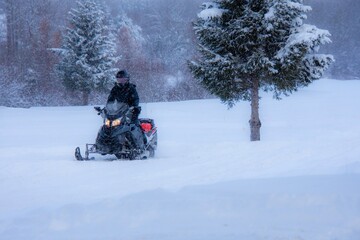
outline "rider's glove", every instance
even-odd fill
[[[141,111],[141,107],[139,106],[137,106],[133,108],[132,112],[137,115],[139,115]]]

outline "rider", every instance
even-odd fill
[[[116,82],[109,95],[107,102],[112,102],[116,100],[119,102],[122,102],[128,104],[130,108],[131,107],[139,109],[139,97],[136,89],[136,85],[129,82],[130,78],[130,77],[126,70],[122,70],[117,72],[116,77],[117,82]]]
[[[143,134],[140,128],[139,123],[138,117],[141,111],[141,107],[139,105],[139,97],[136,89],[136,85],[129,82],[130,77],[126,70],[122,70],[117,72],[116,77],[117,82],[116,82],[109,95],[107,102],[112,102],[116,100],[119,102],[122,102],[128,104],[132,112],[131,123],[135,124],[136,128],[134,131],[131,131],[131,135],[132,141],[136,148],[142,151],[145,149],[144,143],[144,139]]]

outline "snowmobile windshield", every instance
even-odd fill
[[[111,102],[108,102],[106,105],[107,116],[108,115],[115,116],[121,114],[119,113],[124,113],[128,110],[129,106],[126,103],[115,101]]]

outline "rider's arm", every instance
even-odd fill
[[[108,98],[107,102],[111,102],[115,100],[115,87],[113,88],[112,89],[108,97]]]
[[[131,88],[131,99],[130,106],[139,106],[139,97],[137,92],[136,87],[134,84]]]

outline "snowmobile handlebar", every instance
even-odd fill
[[[100,115],[103,110],[104,109],[100,109],[102,108],[97,106],[93,108],[96,110],[98,115]]]

